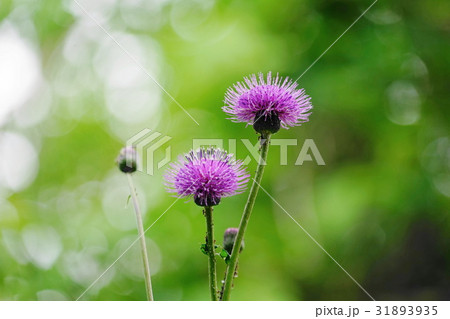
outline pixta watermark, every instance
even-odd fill
[[[152,176],[156,169],[160,169],[171,161],[171,146],[167,143],[173,138],[162,134],[162,133],[148,129],[144,129],[126,141],[126,145],[135,148],[137,153],[138,170]],[[155,152],[162,149],[164,154],[162,158],[156,159]]]
[[[162,168],[173,160],[169,142],[172,138],[159,132],[148,129],[144,129],[132,137],[127,141],[126,145],[136,149],[138,156],[138,170],[147,174],[152,175],[158,170]],[[290,165],[298,166],[302,165],[306,162],[312,162],[320,166],[326,165],[324,160],[316,144],[313,139],[298,140],[296,139],[277,139],[273,138],[270,143],[272,151],[278,147],[279,151],[278,164],[283,166]],[[260,156],[259,151],[260,145],[260,141],[252,141],[249,139],[193,139],[190,147],[195,150],[201,147],[208,147],[212,146],[226,150],[228,153],[235,154],[236,158],[242,160],[246,166],[253,161],[260,162]]]
[[[243,159],[244,164],[247,165],[253,160],[260,162],[260,156],[259,152],[260,142],[253,142],[248,139],[193,139],[193,150],[203,146],[214,146],[228,151],[229,153],[236,154],[238,159]],[[291,146],[296,146],[300,144],[297,139],[271,139],[270,144],[272,148],[279,147],[280,153],[278,164],[285,166],[289,164],[292,164],[296,166],[303,165],[303,163],[309,161],[314,162],[318,165],[326,165],[321,154],[313,139],[306,139],[301,143],[301,147],[296,157],[295,163],[288,163],[288,148]],[[240,143],[248,154],[244,154],[244,158],[237,149]],[[228,147],[224,146],[226,140]]]

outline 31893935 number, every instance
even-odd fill
[[[423,315],[425,316],[430,315],[434,316],[438,314],[437,306],[387,306],[381,307],[383,306],[377,306],[376,315],[401,315],[399,316],[406,315]]]

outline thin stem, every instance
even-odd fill
[[[148,258],[145,238],[143,225],[142,216],[138,201],[136,192],[133,183],[132,178],[130,173],[126,173],[127,176],[133,203],[135,209],[137,225],[138,233],[140,241],[141,253],[143,261],[145,282],[146,288],[147,298],[149,301],[153,301],[153,294],[152,289],[150,268]]]
[[[226,269],[224,276],[223,283],[221,287],[221,289],[219,295],[219,300],[222,301],[223,299],[224,290],[225,286],[225,282],[227,274],[227,270]],[[238,273],[239,263],[237,263],[236,266],[233,276],[235,279],[238,275]],[[231,286],[233,289],[233,279],[232,283],[232,286]]]
[[[211,298],[212,301],[218,301],[217,294],[216,266],[215,250],[215,246],[213,224],[213,219],[212,215],[213,209],[210,205],[204,208],[204,214],[206,218],[207,231],[206,232],[206,247],[208,254],[209,259],[208,263],[209,267],[208,274],[209,272],[209,282]]]
[[[239,230],[237,234],[227,269],[223,291],[222,300],[226,301],[230,300],[231,290],[236,267],[238,260],[239,253],[244,236],[257,195],[262,178],[267,157],[270,141],[270,134],[261,135],[261,154],[259,163],[256,172],[244,210],[240,223]]]

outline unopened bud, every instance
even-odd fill
[[[237,234],[239,230],[238,228],[227,228],[224,234],[223,248],[231,255],[235,241]],[[244,248],[244,242],[243,240],[240,249],[240,253]]]
[[[120,170],[125,173],[132,173],[136,171],[137,169],[137,153],[134,147],[128,146],[123,148],[122,148],[116,160],[116,162]]]

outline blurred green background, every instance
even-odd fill
[[[116,156],[126,140],[146,127],[171,137],[172,160],[192,147],[192,138],[218,138],[238,140],[237,156],[243,159],[249,154],[238,139],[249,139],[254,144],[258,140],[251,127],[231,123],[221,109],[226,88],[250,73],[273,71],[295,79],[370,5],[371,1],[303,1],[117,0],[79,1],[93,19],[106,29],[200,124],[195,124],[73,0],[0,0],[0,300],[75,300],[138,236],[125,176],[113,165]],[[275,138],[298,139],[298,145],[288,147],[288,165],[280,165],[280,147],[272,146],[263,186],[376,300],[450,300],[449,208],[450,186],[449,90],[450,74],[450,1],[379,1],[298,81],[311,97],[315,108],[308,124],[279,132]],[[232,300],[365,300],[369,298],[264,192],[260,192],[246,236],[246,248],[241,255],[239,273]],[[199,249],[204,240],[205,222],[200,209],[191,201],[178,200],[147,233],[156,300],[208,300],[207,259]],[[145,300],[145,293],[138,245],[132,248],[83,296],[82,300]],[[152,176],[139,172],[133,175],[145,214],[145,227],[149,227],[175,200],[164,191],[162,168]],[[216,234],[219,243],[225,228],[238,226],[247,193],[223,200],[215,212]],[[300,166],[293,165],[305,139],[313,139],[326,163],[325,167],[309,161]],[[224,264],[219,262],[219,278],[223,276]],[[248,169],[253,173],[256,166],[252,159]],[[154,155],[163,159],[164,149]]]

